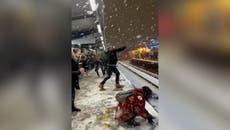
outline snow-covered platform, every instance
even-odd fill
[[[75,105],[82,110],[81,112],[77,113],[73,113],[72,120],[72,130],[153,130],[153,128],[144,120],[140,118],[140,120],[138,117],[138,121],[142,123],[140,127],[131,128],[126,126],[122,126],[118,124],[116,120],[114,119],[115,115],[115,111],[117,104],[117,100],[116,102],[115,95],[120,91],[114,91],[115,85],[115,77],[114,73],[110,80],[108,80],[104,86],[106,90],[107,91],[99,91],[98,84],[102,81],[104,77],[98,77],[95,72],[96,71],[93,71],[89,72],[88,76],[83,76],[80,81],[80,87],[81,89],[77,91],[76,96]],[[120,84],[125,85],[125,89],[124,87],[123,90],[128,90],[134,88],[130,85],[130,81],[122,74],[121,73]],[[155,112],[149,112],[152,113],[157,113]],[[146,106],[149,107],[151,106]]]

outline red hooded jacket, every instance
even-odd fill
[[[139,88],[135,88],[134,90],[136,93],[131,96],[127,97],[124,103],[120,103],[118,104],[115,116],[115,120],[116,119],[120,121],[126,121],[130,119],[134,116],[140,116],[144,118],[145,119],[147,119],[151,116],[145,108],[145,103],[144,92],[143,90]]]

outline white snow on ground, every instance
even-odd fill
[[[141,118],[137,118],[137,121],[141,123],[140,127],[131,128],[124,124],[118,124],[118,122],[114,119],[115,115],[115,111],[117,104],[117,100],[116,102],[115,95],[120,91],[114,91],[115,85],[115,76],[113,75],[111,79],[110,79],[106,82],[105,87],[106,91],[99,91],[98,84],[102,81],[104,77],[97,77],[96,73],[93,71],[91,71],[88,76],[84,76],[81,80],[80,83],[80,87],[81,89],[77,92],[76,96],[75,105],[82,110],[81,112],[77,113],[73,113],[72,120],[72,130],[153,130],[150,125],[146,121]],[[125,85],[125,90],[130,89],[131,89],[127,80],[121,75],[120,82],[120,84]]]

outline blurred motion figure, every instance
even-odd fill
[[[107,77],[105,77],[103,81],[99,84],[99,88],[101,88],[98,90],[102,91],[105,90],[104,87],[105,82],[109,79],[111,78],[112,73],[115,73],[116,75],[116,86],[114,87],[118,88],[122,88],[123,86],[120,85],[119,82],[120,73],[117,68],[117,63],[118,59],[117,57],[117,53],[122,51],[126,49],[126,47],[125,46],[120,48],[114,49],[111,47],[109,47],[107,52],[105,53],[106,57],[107,69]]]
[[[99,78],[100,76],[99,71],[99,67],[101,69],[103,76],[105,75],[104,64],[103,66],[103,61],[102,57],[98,54],[97,56],[96,54],[95,61],[95,71],[97,74]]]

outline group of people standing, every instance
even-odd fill
[[[78,108],[76,108],[74,103],[75,97],[75,91],[80,89],[79,84],[79,75],[95,68],[95,71],[100,78],[99,70],[100,68],[104,76],[106,74],[105,78],[99,83],[99,91],[105,91],[105,90],[104,86],[107,80],[111,78],[113,72],[116,75],[115,86],[116,89],[121,89],[125,86],[119,84],[120,78],[120,73],[117,67],[118,58],[117,53],[118,53],[126,49],[125,45],[124,47],[116,48],[110,47],[105,51],[104,56],[100,55],[95,55],[90,58],[90,57],[87,58],[82,55],[80,50],[78,49],[73,49],[72,54],[72,112],[77,112],[82,111]],[[146,87],[140,88],[141,89],[136,88],[128,92],[121,93],[117,96],[115,97],[117,98],[119,103],[117,107],[116,115],[116,119],[121,122],[125,122],[133,126],[138,126],[139,124],[135,121],[135,117],[137,116],[141,116],[145,119],[148,119],[149,123],[153,123],[152,119],[154,119],[154,117],[150,115],[146,109],[145,108],[145,101],[147,101],[149,97],[151,97],[152,93],[151,89],[149,87],[145,86]],[[120,96],[123,100],[121,101],[119,100]]]
[[[116,48],[118,49],[116,49],[112,47],[108,47],[106,51],[102,54],[100,55],[96,55],[88,53],[86,56],[86,54],[82,54],[80,49],[72,49],[72,61],[71,59],[72,65],[72,111],[80,111],[80,109],[77,109],[74,104],[75,96],[75,91],[80,89],[79,84],[79,75],[85,73],[87,74],[88,71],[93,69],[94,67],[97,74],[100,78],[99,69],[101,69],[103,76],[107,73],[107,75],[104,79],[99,85],[99,91],[104,91],[104,84],[105,84],[107,80],[111,78],[112,73],[115,73],[116,75],[116,83],[115,87],[118,88],[122,88],[123,86],[119,84],[120,77],[120,73],[117,68],[117,62],[118,60],[117,53],[122,51],[126,49],[126,47]]]

